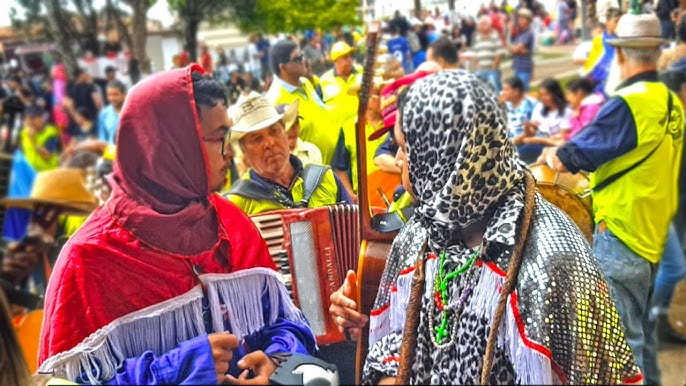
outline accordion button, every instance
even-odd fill
[[[198,265],[194,265],[192,266],[193,272],[197,275],[199,275],[203,273],[203,269],[199,266]]]

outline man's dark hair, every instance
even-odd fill
[[[585,95],[589,95],[593,93],[595,86],[595,82],[591,79],[586,77],[582,77],[571,81],[567,84],[567,91],[573,92],[582,91]]]
[[[457,47],[448,37],[442,37],[429,45],[433,51],[433,57],[443,59],[447,64],[453,65],[458,63],[458,56]]]
[[[109,65],[105,67],[104,72],[107,73],[112,73],[116,72],[116,68],[114,66],[110,65]]]
[[[199,118],[201,115],[201,106],[211,108],[216,106],[219,101],[221,101],[225,107],[227,104],[226,90],[223,84],[218,80],[210,76],[201,74],[200,72],[192,72],[191,76],[193,85],[193,93],[196,106],[196,110]]]
[[[126,87],[121,81],[117,80],[113,80],[109,82],[108,81],[107,88],[115,88],[122,92],[122,93],[126,93],[127,92],[127,88]]]
[[[272,70],[275,75],[280,76],[280,72],[279,65],[289,62],[291,53],[299,46],[293,41],[286,39],[284,39],[279,41],[271,47],[270,54],[271,64]]]
[[[521,91],[519,92],[524,92],[525,88],[523,81],[518,77],[513,77],[506,79],[504,83],[514,90]]]

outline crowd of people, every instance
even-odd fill
[[[625,11],[611,6],[591,22],[595,33],[580,76],[570,81],[550,78],[534,83],[534,53],[542,42],[540,25],[553,25],[538,2],[521,1],[515,6],[493,4],[456,23],[435,13],[407,18],[398,13],[384,24],[371,84],[362,85],[365,38],[355,30],[341,29],[327,35],[314,31],[273,41],[253,35],[244,58],[201,44],[197,63],[189,63],[185,51],[175,57],[175,69],[146,76],[135,85],[114,66],[97,79],[84,67],[69,75],[58,62],[49,81],[37,86],[16,73],[3,81],[3,149],[13,154],[5,217],[0,299],[0,322],[19,328],[31,309],[45,311],[35,358],[21,358],[15,334],[0,334],[8,362],[0,362],[0,384],[26,385],[32,372],[41,373],[62,384],[83,383],[134,384],[266,384],[279,366],[293,353],[314,355],[337,365],[342,384],[354,383],[354,341],[317,346],[313,331],[281,281],[266,244],[248,217],[276,210],[356,203],[367,193],[376,211],[398,216],[396,232],[371,315],[358,313],[357,274],[352,270],[331,298],[330,315],[341,331],[353,336],[370,327],[369,348],[360,380],[366,384],[410,383],[661,384],[655,338],[686,341],[665,319],[676,284],[686,276],[683,142],[686,95],[686,13],[675,18],[676,43],[669,49],[664,26],[651,9]],[[591,172],[595,233],[590,245],[572,220],[540,195],[527,166],[539,162],[560,173]],[[575,43],[576,2],[558,2],[555,42]],[[364,118],[357,115],[362,87],[369,99]],[[513,76],[501,80],[501,66],[509,59]],[[380,187],[373,192],[360,192],[360,179]],[[357,120],[365,121],[365,138],[357,137]],[[358,142],[365,142],[367,158],[358,155]],[[367,176],[357,175],[363,162]]]

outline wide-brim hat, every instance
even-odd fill
[[[642,14],[638,15],[630,14],[625,14],[619,20],[615,32],[616,37],[607,40],[608,44],[617,47],[629,47],[633,48],[652,47],[658,47],[669,43],[670,42],[662,38],[662,33],[659,19],[653,14]]]
[[[238,140],[246,134],[264,129],[281,120],[285,122],[291,122],[297,118],[298,110],[299,100],[295,99],[288,107],[283,114],[279,114],[276,109],[269,101],[266,97],[258,95],[256,96],[249,96],[244,101],[240,101],[235,105],[230,108],[229,113],[233,121],[232,132],[232,139]]]
[[[53,170],[40,172],[36,175],[31,192],[30,197],[7,197],[0,200],[0,204],[12,208],[21,208],[33,210],[36,205],[50,205],[57,206],[63,209],[63,213],[75,215],[85,215],[89,214],[97,207],[98,203],[97,199],[86,189],[85,174],[82,170],[74,168],[62,168]]]

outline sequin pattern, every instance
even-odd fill
[[[515,293],[517,310],[528,343],[549,354],[554,381],[573,384],[617,384],[635,378],[639,373],[625,339],[618,315],[601,272],[590,248],[574,223],[562,212],[537,194],[530,232],[524,251],[524,258]],[[424,291],[416,355],[411,374],[412,384],[479,384],[481,371],[492,310],[484,309],[482,298],[469,297],[463,310],[450,316],[451,336],[448,344],[438,346],[432,337],[431,326],[440,322],[440,313],[436,308],[430,291]],[[485,236],[487,247],[483,263],[493,262],[501,271],[506,271],[512,253],[514,229],[518,230],[524,190],[517,188],[510,193],[490,222]],[[393,332],[393,339],[388,336],[373,344],[367,359],[363,379],[366,384],[377,382],[382,374],[395,375],[397,364],[386,359],[399,355],[398,332]],[[426,233],[415,223],[408,223],[400,239],[395,241],[390,256],[396,256],[397,273],[416,258],[416,253],[405,254],[408,250],[419,251]],[[508,347],[500,345],[496,350],[490,384],[513,384],[524,379],[515,369],[523,369],[520,358],[512,358]],[[485,276],[479,274],[490,267],[473,267],[451,283],[451,298],[464,293],[464,289],[479,283]],[[453,268],[469,257],[466,251],[449,262]],[[433,272],[427,272],[427,283],[433,283]],[[402,265],[399,255],[407,257]]]

